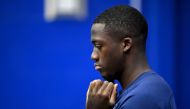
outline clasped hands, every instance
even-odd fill
[[[116,100],[117,90],[118,85],[111,82],[98,80],[95,80],[91,82],[88,89],[86,97],[86,109],[109,109],[113,108],[114,105]]]

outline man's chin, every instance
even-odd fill
[[[109,74],[109,73],[102,70],[99,71],[101,75],[105,80],[110,82],[114,82],[114,78],[110,75]]]
[[[110,82],[114,82],[114,79],[112,77],[105,75],[102,74],[102,76],[105,80]]]

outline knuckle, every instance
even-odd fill
[[[102,83],[102,81],[100,80],[95,80],[94,83],[98,84],[98,85]]]
[[[96,79],[96,81],[102,81],[100,79]]]
[[[109,82],[108,81],[104,81],[104,84],[108,84]]]
[[[112,82],[111,85],[112,86],[114,87],[114,84]]]
[[[97,83],[102,83],[102,81],[101,80],[97,80]]]
[[[108,83],[111,85],[113,85],[113,83],[111,82]]]
[[[113,84],[111,81],[109,84],[112,88]]]
[[[92,85],[94,81],[92,81],[91,80],[90,85]]]
[[[97,80],[93,80],[93,83],[96,83]]]
[[[102,93],[103,98],[104,97],[108,97],[107,96],[109,97],[108,93],[106,92]]]
[[[102,98],[103,97],[105,97],[105,94],[99,93],[98,93],[95,95]]]

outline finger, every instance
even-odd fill
[[[113,105],[115,104],[117,94],[117,90],[118,84],[116,84],[115,83],[114,88],[112,92],[110,100],[110,104]]]
[[[92,81],[89,86],[87,93],[87,95],[91,94],[95,85],[94,81]]]
[[[95,82],[95,85],[93,89],[93,94],[96,94],[99,89],[102,85],[102,81],[101,80],[97,80],[93,82]]]
[[[104,93],[103,92],[106,88],[108,84],[108,81],[104,81],[101,87],[98,91],[97,93],[100,94]]]
[[[114,87],[113,83],[111,82],[110,82],[104,91],[104,93],[102,93],[110,97],[113,89]]]
[[[93,80],[92,83],[91,81],[86,95],[86,103],[88,100],[89,96],[91,93],[94,86]]]
[[[98,80],[94,80],[93,82],[93,86],[91,92],[91,94],[95,94],[96,92],[95,87],[97,83]]]

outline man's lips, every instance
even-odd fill
[[[99,65],[95,63],[94,65],[96,70],[99,70],[103,68]]]

